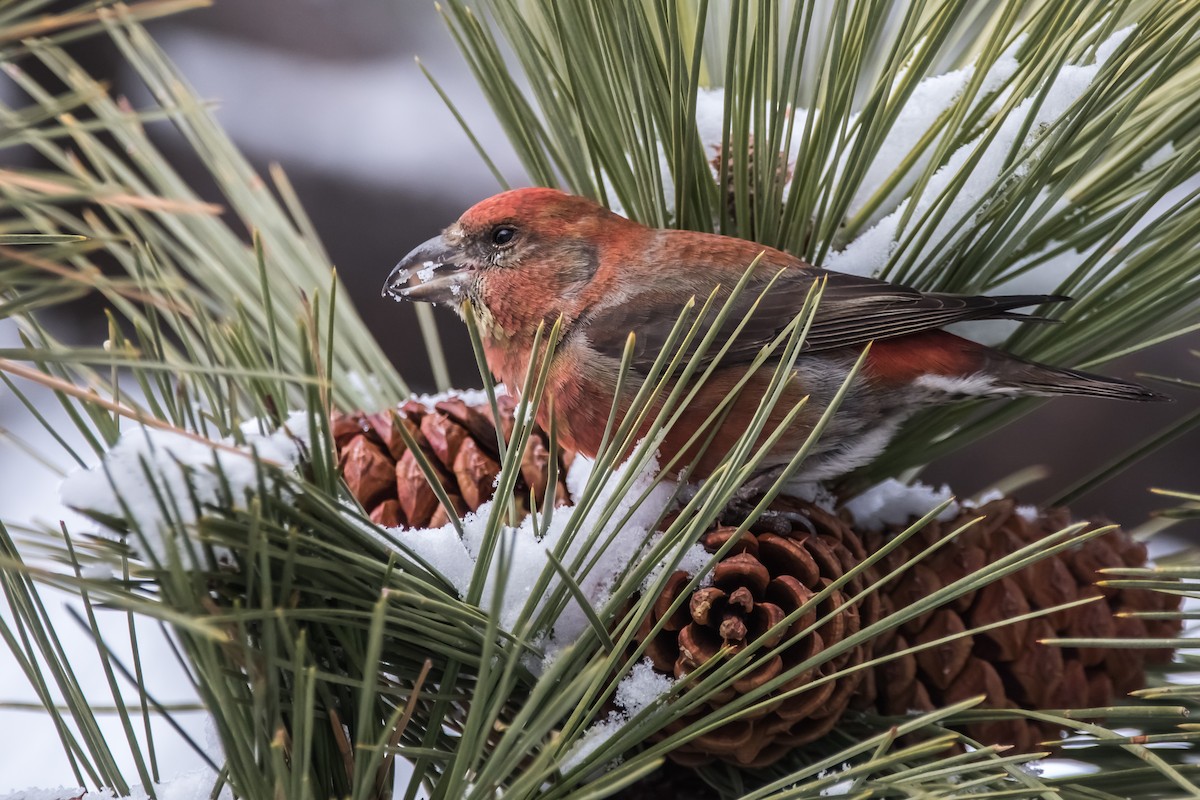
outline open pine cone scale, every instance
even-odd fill
[[[500,455],[495,425],[489,405],[472,406],[453,396],[430,405],[410,400],[391,412],[338,414],[333,420],[333,432],[346,484],[377,524],[387,527],[436,528],[445,525],[450,518],[427,481],[419,459],[393,425],[401,425],[434,470],[456,514],[463,515],[493,498],[500,469]],[[550,457],[546,433],[535,429],[523,452],[514,500],[520,513],[541,504],[550,487]],[[514,401],[503,395],[497,398],[501,413],[500,426],[507,440],[512,437]],[[570,500],[563,478],[567,459],[557,469],[558,479],[553,488],[555,501],[559,506]]]
[[[815,507],[811,509],[788,500],[779,503],[773,514],[756,523],[735,542],[713,571],[710,585],[699,588],[647,644],[647,653],[659,671],[681,678],[712,658],[728,658],[753,643],[758,666],[665,733],[677,730],[722,705],[759,688],[835,646],[878,618],[880,603],[868,593],[861,604],[848,602],[865,589],[865,570],[828,592],[864,555],[856,536],[841,525],[829,526],[836,518]],[[777,702],[756,702],[756,712],[689,742],[671,754],[678,762],[699,764],[714,756],[749,767],[768,765],[792,749],[825,735],[842,718],[866,673],[844,671],[868,658],[866,648],[858,645],[791,677],[772,692]],[[692,577],[681,571],[674,574],[639,631],[638,642],[646,641],[655,625]],[[737,527],[720,526],[701,537],[701,545],[714,554],[737,533]],[[823,592],[825,598],[782,629],[777,626]],[[819,679],[837,675],[803,692],[792,692]]]

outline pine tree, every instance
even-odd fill
[[[32,148],[42,167],[0,170],[0,315],[20,325],[25,347],[0,354],[0,379],[20,398],[32,381],[55,392],[91,453],[62,446],[85,470],[67,480],[63,495],[102,531],[0,529],[0,574],[8,606],[0,630],[56,723],[79,785],[128,792],[159,780],[152,739],[139,717],[174,715],[147,692],[141,677],[155,666],[106,643],[96,616],[121,612],[167,625],[223,748],[210,785],[243,798],[391,797],[397,771],[405,797],[577,797],[1062,796],[1074,798],[1199,794],[1188,713],[1196,705],[1186,641],[1176,638],[1196,569],[1187,556],[1150,565],[1136,536],[1053,509],[1028,513],[1007,497],[973,506],[935,498],[916,510],[893,500],[896,521],[876,528],[845,507],[854,494],[982,437],[1031,405],[951,407],[916,419],[881,460],[825,498],[793,499],[780,484],[747,498],[769,403],[709,482],[680,487],[656,471],[653,441],[679,403],[673,400],[640,443],[637,418],[663,389],[651,385],[592,461],[570,454],[533,422],[549,366],[535,363],[523,386],[500,392],[481,365],[481,392],[422,401],[388,363],[354,311],[284,174],[256,176],[140,23],[194,4],[187,1],[95,2],[68,13],[37,0],[0,6],[0,60],[24,99],[1,109],[4,148]],[[645,223],[730,233],[790,250],[813,262],[943,291],[1054,290],[1077,297],[1059,329],[1027,326],[1010,333],[1006,347],[1051,363],[1093,365],[1196,329],[1200,107],[1192,101],[1200,54],[1195,4],[1156,0],[1117,3],[943,0],[617,2],[482,0],[476,9],[451,0],[442,12],[533,182],[585,193]],[[107,742],[43,611],[44,586],[78,595],[115,693],[127,679],[138,696],[117,703],[127,742]],[[72,41],[105,36],[151,91],[151,107],[133,110],[71,59]],[[57,342],[37,317],[87,293],[107,303],[110,336],[102,349]],[[237,227],[184,183],[142,126],[169,121],[209,170]],[[1050,778],[1030,767],[1047,753],[1092,762],[1095,771]],[[809,305],[780,343],[778,381],[798,352]],[[113,752],[128,746],[138,774],[121,774]],[[701,335],[685,329],[662,366]],[[1195,513],[1186,485],[1171,517]],[[1196,424],[1194,411],[1155,442]]]

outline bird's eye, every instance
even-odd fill
[[[516,234],[515,228],[508,226],[498,226],[492,232],[492,243],[498,246],[504,246],[510,243],[514,238]]]

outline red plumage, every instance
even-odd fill
[[[941,330],[934,330],[911,334],[898,338],[881,340],[875,343],[866,362],[866,373],[883,384],[904,385],[928,374],[959,377],[975,373],[982,367],[984,347],[975,343]]]
[[[453,304],[470,297],[483,338],[489,368],[512,388],[522,387],[530,362],[541,363],[544,352],[532,352],[538,327],[562,319],[561,343],[553,352],[542,422],[552,405],[563,444],[590,455],[597,451],[613,401],[625,411],[687,302],[700,304],[717,288],[719,308],[751,266],[756,264],[708,358],[730,338],[739,322],[745,326],[661,445],[661,457],[678,471],[698,457],[688,441],[745,375],[756,355],[793,321],[818,281],[823,293],[800,356],[766,430],[771,432],[804,397],[807,403],[768,458],[767,468],[787,462],[803,443],[867,343],[874,344],[829,427],[803,465],[802,477],[829,479],[865,463],[879,453],[904,419],[922,407],[964,397],[1075,394],[1147,400],[1161,397],[1135,384],[1031,363],[938,329],[962,320],[1022,318],[1011,310],[1064,299],[1044,296],[976,297],[921,292],[907,287],[820,269],[778,250],[731,237],[646,227],[611,212],[586,199],[539,187],[502,193],[476,204],[439,236],[413,250],[391,273],[383,292],[396,298]],[[770,361],[747,380],[711,444],[689,474],[706,476],[747,428],[770,381],[774,366]],[[615,398],[622,355],[631,331],[636,343],[624,394]],[[717,322],[715,309],[701,322],[704,330]]]

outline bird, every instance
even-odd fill
[[[512,390],[523,386],[531,364],[549,358],[544,401],[538,405],[537,422],[548,429],[552,418],[562,445],[593,458],[601,448],[612,404],[626,415],[686,306],[698,315],[713,294],[701,331],[716,324],[720,307],[731,304],[715,342],[702,356],[711,372],[659,443],[659,458],[675,474],[698,480],[711,475],[748,429],[785,349],[778,345],[763,365],[751,370],[763,349],[790,328],[816,284],[822,289],[807,333],[761,437],[785,427],[760,463],[759,472],[778,474],[795,456],[865,351],[863,362],[824,429],[792,477],[801,481],[829,481],[870,463],[884,450],[904,421],[923,408],[973,398],[1074,395],[1144,401],[1168,399],[1138,384],[1032,362],[941,330],[949,324],[970,320],[1038,319],[1014,310],[1067,300],[1053,295],[974,296],[932,292],[817,267],[778,249],[724,235],[644,226],[585,198],[545,187],[508,190],[480,201],[438,235],[414,248],[390,271],[383,288],[385,298],[445,305],[475,318],[489,370]],[[726,412],[711,436],[695,436],[708,422],[718,408]],[[546,353],[546,333],[557,322],[561,328],[552,352]],[[803,400],[801,410],[783,427],[789,411]],[[730,339],[730,347],[716,360],[717,350]]]

